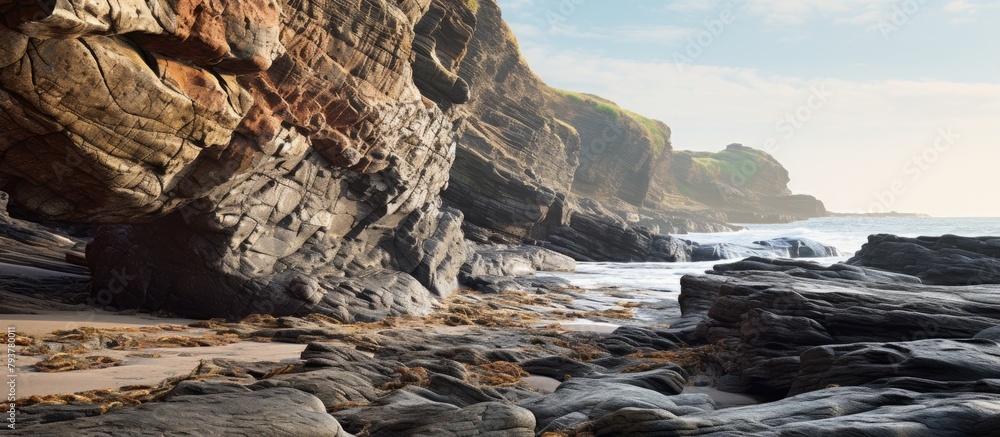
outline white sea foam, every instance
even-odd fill
[[[678,235],[679,238],[705,244],[726,242],[741,244],[748,244],[758,241],[782,237],[808,238],[824,244],[833,246],[845,254],[851,255],[867,242],[868,235],[885,233],[908,237],[935,236],[950,234],[974,237],[992,235],[1000,235],[1000,218],[927,218],[915,217],[893,218],[843,217],[830,217],[813,219],[785,224],[743,225],[750,229],[744,231],[721,233],[706,233]]]
[[[884,218],[834,217],[813,219],[788,224],[766,225],[745,225],[750,229],[736,232],[677,235],[681,238],[703,244],[720,243],[751,244],[758,241],[782,237],[806,238],[836,247],[845,257],[809,259],[827,265],[846,260],[863,245],[871,234],[886,233],[909,237],[951,234],[966,236],[1000,235],[1000,218]],[[683,275],[704,273],[716,264],[732,261],[712,261],[691,263],[578,263],[576,273],[538,273],[542,275],[557,276],[567,280],[573,285],[587,289],[615,287],[625,290],[649,290],[675,293],[680,291],[680,279]]]

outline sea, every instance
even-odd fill
[[[988,236],[1000,236],[1000,218],[950,218],[904,217],[881,218],[871,217],[825,217],[783,224],[744,224],[748,229],[735,232],[684,234],[676,237],[700,243],[724,243],[749,244],[758,241],[782,237],[808,238],[838,249],[845,256],[837,257],[808,259],[827,265],[847,260],[866,243],[869,235],[885,233],[908,237],[937,236],[948,234],[973,237]],[[646,290],[676,293],[680,291],[680,277],[689,274],[702,274],[714,265],[728,261],[661,263],[596,263],[580,262],[575,273],[556,273],[544,272],[538,274],[563,278],[573,285],[586,289],[593,289],[613,287],[622,290]],[[772,257],[780,257],[780,253],[773,253]]]

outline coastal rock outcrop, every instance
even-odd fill
[[[624,109],[600,97],[546,87],[521,57],[516,41],[493,0],[479,1],[475,33],[458,75],[470,86],[470,101],[454,110],[464,116],[449,188],[444,192],[445,203],[462,211],[475,241],[531,241],[584,261],[682,261],[691,258],[667,234],[734,230],[740,228],[726,223],[784,221],[826,215],[822,203],[808,196],[791,196],[787,188],[788,172],[767,153],[734,144],[716,155],[673,151],[669,126]]]
[[[884,390],[855,387],[829,388],[775,402],[746,407],[679,414],[661,409],[623,409],[600,418],[592,424],[594,435],[602,437],[623,436],[651,437],[659,436],[801,435],[806,436],[874,435],[954,436],[995,435],[996,418],[1000,412],[1000,394],[968,393],[946,396],[898,390]]]
[[[266,435],[281,436],[350,437],[335,419],[326,413],[324,406],[316,397],[298,390],[282,388],[252,392],[238,391],[230,393],[178,396],[167,401],[149,404],[134,409],[120,410],[100,415],[33,425],[19,435],[32,436],[46,436],[67,435],[90,436],[114,434],[147,434],[170,435],[186,434],[252,436]]]
[[[427,317],[400,316],[373,323],[345,324],[322,314],[280,317],[254,316],[239,322],[208,320],[185,326],[162,325],[134,330],[83,328],[40,336],[22,335],[16,338],[51,364],[68,349],[133,358],[135,350],[166,351],[142,345],[179,341],[265,342],[304,345],[278,362],[243,362],[226,357],[204,358],[189,375],[168,379],[156,387],[140,386],[20,399],[18,424],[31,436],[74,431],[85,435],[138,427],[162,434],[193,432],[189,421],[176,420],[183,408],[200,420],[198,430],[212,433],[234,423],[252,425],[254,431],[277,435],[470,436],[594,435],[599,436],[734,435],[738,434],[839,435],[849,434],[994,435],[1000,418],[999,285],[945,286],[922,284],[917,277],[844,264],[824,265],[799,260],[753,258],[714,267],[712,274],[684,277],[679,300],[683,314],[678,320],[664,312],[637,312],[663,303],[644,300],[602,304],[597,290],[587,293],[537,278],[528,292],[502,289],[452,294]],[[474,279],[563,263],[569,258],[537,247],[476,247],[476,262],[462,266]],[[612,331],[571,329],[580,317],[623,325]],[[613,290],[608,295],[624,299],[628,292]],[[280,410],[278,417],[263,411]]]
[[[623,408],[655,408],[677,411],[703,410],[708,402],[703,396],[674,396],[680,394],[686,381],[685,377],[668,368],[654,371],[610,377],[589,377],[574,378],[560,384],[553,393],[542,397],[537,397],[518,402],[517,405],[527,409],[534,414],[539,430],[546,428],[554,421],[575,413],[585,415],[589,421]]]
[[[607,216],[573,213],[567,225],[554,228],[544,241],[540,242],[542,246],[567,255],[578,261],[649,262],[685,262],[691,260],[691,249],[689,244],[675,237],[656,233],[647,228],[627,225]]]
[[[749,245],[730,243],[692,244],[691,257],[693,261],[709,261],[744,258],[759,256],[785,258],[816,258],[840,256],[840,252],[834,246],[828,246],[816,241],[804,238],[795,238],[783,237],[762,241],[756,241]]]
[[[15,399],[22,435],[190,434],[308,436],[416,436],[651,435],[991,435],[1000,427],[1000,238],[874,236],[850,263],[827,266],[798,260],[749,257],[682,280],[679,318],[667,292],[612,287],[586,293],[551,275],[510,279],[539,269],[571,271],[576,260],[680,262],[769,254],[798,258],[839,256],[835,249],[807,239],[785,238],[740,245],[696,245],[669,234],[737,229],[726,222],[786,221],[826,214],[821,201],[788,191],[789,173],[768,154],[733,143],[718,153],[674,151],[670,128],[597,97],[548,88],[527,66],[495,0],[184,0],[53,1],[0,0],[0,310],[5,313],[89,310],[68,329],[7,330],[20,360],[38,371],[95,371],[93,363],[127,367],[179,346],[212,349],[212,359],[184,351],[186,367],[148,386],[130,384],[71,394],[39,393]],[[96,306],[202,318],[110,326],[95,319],[125,320]],[[30,216],[67,229],[80,232],[57,232],[19,218]],[[238,346],[262,362],[240,362],[227,346]],[[263,344],[292,347],[258,359]]]
[[[784,258],[809,258],[832,257],[841,256],[840,251],[835,247],[826,245],[811,239],[783,237],[769,240],[760,241],[756,241],[752,244],[764,246],[776,251],[786,251],[787,255],[781,256]]]
[[[688,322],[678,334],[695,344],[725,343],[735,354],[727,367],[733,369],[719,385],[729,390],[775,397],[821,389],[831,384],[850,385],[880,384],[921,391],[920,387],[960,382],[969,387],[992,374],[996,362],[994,341],[970,339],[987,329],[1000,324],[1000,285],[950,286],[921,285],[915,277],[841,264],[826,267],[799,261],[752,259],[715,267],[713,275],[683,278],[680,302]],[[905,377],[927,383],[886,382]],[[690,322],[702,319],[696,326]]]
[[[793,195],[787,187],[789,172],[768,153],[738,144],[731,144],[718,153],[675,151],[671,172],[677,190],[688,197],[722,212],[727,221],[738,223],[760,223],[793,221],[805,218],[826,216],[827,212],[822,202],[809,195]]]
[[[462,131],[448,188],[443,195],[446,203],[465,212],[467,221],[478,226],[518,238],[529,237],[534,227],[549,218],[557,220],[557,194],[568,194],[578,159],[579,139],[570,126],[551,117],[544,110],[546,99],[538,92],[545,86],[521,57],[516,41],[503,19],[498,5],[492,0],[478,1],[475,31],[464,60],[456,73],[470,85],[470,101],[454,110],[461,114]]]
[[[580,260],[633,261],[685,261],[691,250],[666,234],[737,229],[725,221],[741,219],[729,212],[760,204],[782,211],[774,220],[822,214],[822,207],[807,202],[792,208],[766,202],[772,197],[788,200],[787,173],[766,154],[734,145],[715,157],[677,158],[670,143],[670,128],[601,99],[550,89],[530,71],[495,1],[425,0],[396,2],[340,1],[98,2],[84,8],[69,0],[36,5],[26,1],[0,4],[0,36],[6,48],[0,55],[0,126],[7,128],[0,142],[0,187],[21,210],[44,219],[103,225],[85,248],[94,305],[161,310],[197,317],[322,313],[344,321],[369,320],[404,312],[418,314],[459,286],[459,272],[470,252],[463,239],[464,228],[475,242],[527,243],[547,247]],[[751,165],[731,160],[730,155],[756,160],[753,177],[729,181],[732,171]]]
[[[467,84],[455,75],[476,20],[470,8],[462,1],[353,2],[256,0],[247,2],[99,2],[85,9],[63,0],[36,9],[20,2],[4,4],[0,38],[5,41],[0,64],[0,123],[7,131],[0,143],[0,186],[19,207],[51,219],[105,224],[87,248],[87,260],[93,273],[92,304],[169,311],[189,316],[234,318],[253,313],[288,314],[318,311],[348,322],[404,312],[423,313],[435,296],[444,296],[457,287],[457,274],[467,254],[461,234],[462,213],[441,207],[439,193],[447,184],[455,150],[455,126],[443,107],[468,100]]]
[[[82,239],[64,234],[35,223],[11,217],[7,212],[8,195],[0,190],[0,265],[7,268],[0,271],[11,269],[17,274],[18,266],[46,270],[67,276],[84,277],[89,273],[85,267],[78,265],[85,258],[81,250],[85,243]],[[77,264],[69,264],[66,260],[72,260]]]
[[[884,234],[870,236],[868,242],[847,263],[856,265],[916,276],[926,284],[952,285],[1000,284],[1000,237],[985,237],[977,238],[948,235],[937,237],[908,238]]]
[[[819,346],[801,353],[801,368],[789,393],[796,394],[823,389],[831,385],[848,386],[873,385],[931,392],[986,391],[990,380],[1000,382],[997,377],[1000,373],[1000,350],[996,341],[985,339],[973,339],[957,340],[938,338],[905,342],[879,343],[856,343],[844,345]]]

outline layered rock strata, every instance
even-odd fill
[[[870,236],[868,242],[847,263],[916,276],[927,284],[951,285],[1000,284],[1000,237],[986,237],[976,238],[947,235],[939,237],[928,237],[910,238],[882,234]]]
[[[0,142],[0,186],[22,208],[52,219],[105,223],[86,251],[93,278],[93,304],[169,311],[200,317],[321,312],[345,321],[427,310],[433,299],[453,291],[466,254],[460,229],[461,212],[440,207],[439,192],[446,186],[455,152],[454,122],[438,105],[467,101],[467,84],[455,75],[476,19],[465,2],[382,1],[98,2],[86,8],[61,0],[38,7],[32,2],[3,1],[0,37],[4,42],[0,65],[0,123],[7,133]]]
[[[666,234],[739,230],[726,222],[764,222],[787,221],[827,214],[821,202],[808,196],[792,196],[787,187],[789,173],[768,154],[734,144],[718,154],[673,151],[670,128],[665,124],[626,110],[600,97],[549,88],[539,79],[521,57],[517,42],[494,1],[481,1],[477,14],[477,25],[464,62],[457,73],[470,87],[470,102],[455,109],[465,117],[445,202],[463,212],[476,242],[534,240],[579,260],[622,261],[685,260],[683,255],[669,248],[672,244]]]
[[[806,262],[751,259],[733,264],[715,266],[716,275],[684,277],[680,301],[687,323],[678,324],[678,334],[694,343],[725,344],[733,353],[726,366],[733,370],[723,380],[719,388],[777,398],[822,389],[829,386],[862,385],[899,388],[921,392],[950,392],[973,391],[997,373],[996,343],[979,334],[1000,324],[1000,288],[996,285],[960,286],[925,285],[916,277],[841,264],[825,267]]]
[[[198,317],[319,312],[347,321],[420,311],[458,286],[457,274],[468,253],[462,241],[463,215],[477,242],[502,241],[543,245],[581,260],[678,261],[690,258],[668,233],[734,229],[725,210],[744,207],[715,202],[704,187],[718,181],[731,198],[787,197],[787,173],[762,154],[754,181],[741,188],[726,179],[739,166],[720,156],[701,172],[677,165],[668,127],[594,97],[551,90],[529,70],[494,1],[466,2],[455,0],[277,2],[98,2],[84,8],[69,0],[43,3],[9,0],[0,4],[4,50],[0,59],[0,123],[8,132],[0,142],[0,186],[21,209],[46,219],[103,224],[86,253],[93,274],[93,305],[167,310]],[[729,148],[729,155],[757,153]],[[819,207],[792,215],[819,214]]]
[[[560,323],[538,323],[534,317],[554,317],[593,306],[593,295],[580,295],[557,284],[531,292],[482,295],[470,292],[451,296],[446,307],[426,318],[401,317],[380,322],[346,325],[322,316],[269,318],[256,316],[237,323],[211,321],[165,331],[75,330],[19,339],[37,350],[85,349],[94,355],[140,343],[145,336],[197,339],[200,335],[232,341],[265,340],[306,345],[298,360],[278,362],[242,362],[224,358],[206,359],[187,376],[172,379],[157,387],[134,387],[20,401],[18,424],[23,435],[102,434],[142,429],[165,434],[200,432],[237,434],[263,433],[268,435],[475,436],[585,435],[606,436],[857,435],[995,436],[1000,412],[999,313],[995,285],[950,287],[921,285],[916,277],[841,264],[828,267],[803,261],[755,259],[717,267],[713,275],[686,277],[681,302],[684,316],[666,328],[634,320],[612,332],[573,332]],[[479,273],[518,269],[523,249],[480,250]],[[539,252],[532,263],[559,264],[560,257]],[[199,419],[197,429],[181,416]]]

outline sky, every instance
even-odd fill
[[[499,0],[503,15],[517,37],[524,59],[548,85],[602,96],[636,112],[671,125],[675,150],[719,151],[732,142],[770,151],[790,172],[792,192],[814,195],[824,201],[830,211],[855,213],[895,211],[925,213],[942,217],[961,216],[1000,217],[1000,198],[997,194],[1000,152],[1000,2],[964,0],[714,0],[646,1],[641,0]]]

